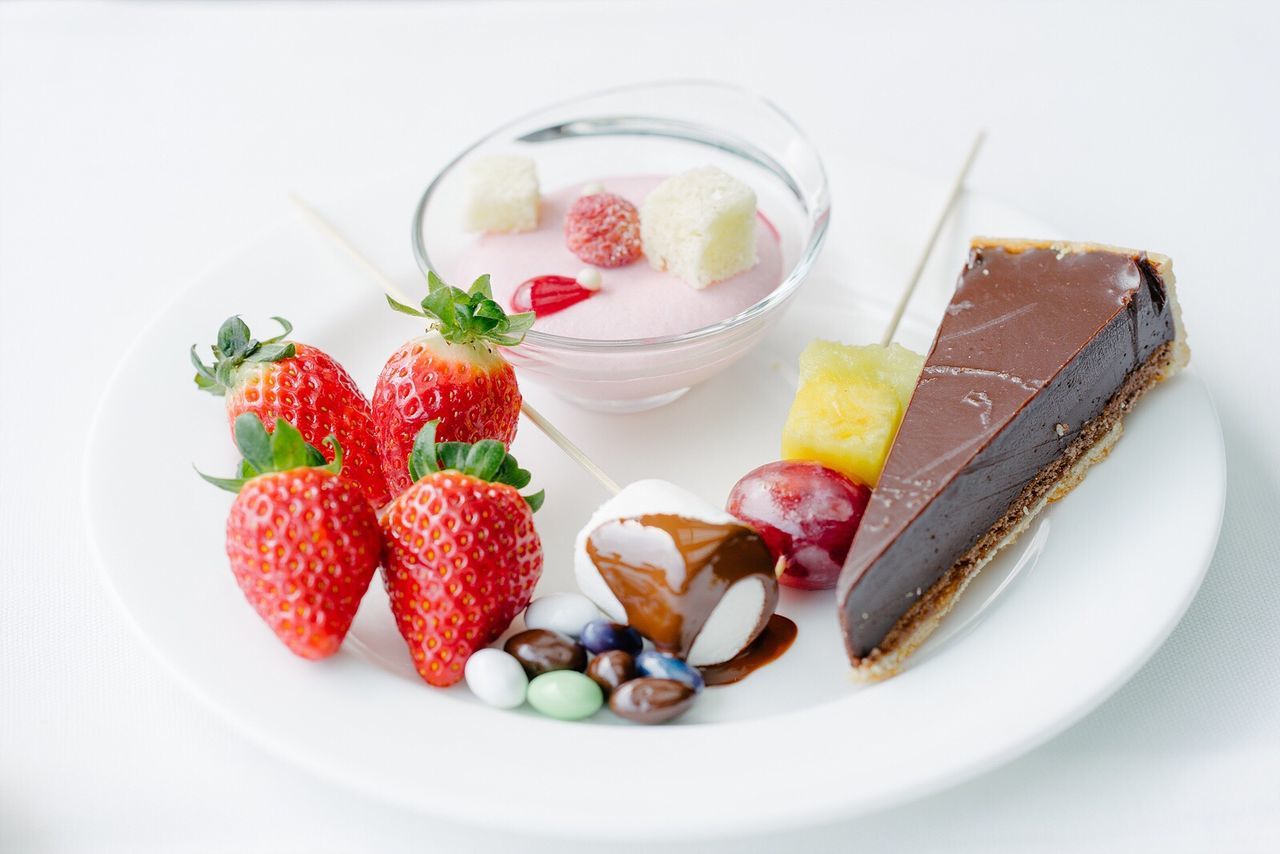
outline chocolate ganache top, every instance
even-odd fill
[[[922,373],[839,579],[837,593],[848,651],[854,663],[871,653],[915,602],[979,541],[1003,516],[1026,485],[1078,435],[1082,425],[1099,414],[1129,374],[1175,333],[1163,283],[1144,254],[1026,244],[975,244],[938,331]]]

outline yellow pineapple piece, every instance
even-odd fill
[[[900,346],[853,346],[818,340],[809,345],[800,358],[800,386],[782,433],[783,458],[813,460],[873,486],[877,480],[923,365],[923,357]]]
[[[924,363],[924,357],[896,343],[883,347],[879,345],[847,345],[815,338],[800,355],[800,380],[802,385],[808,376],[823,371],[852,376],[857,376],[891,385],[897,394],[904,411],[913,393]]]

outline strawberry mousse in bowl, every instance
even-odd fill
[[[544,385],[583,407],[626,413],[664,405],[732,364],[760,340],[797,292],[821,250],[830,212],[827,178],[817,151],[788,117],[763,98],[732,86],[707,82],[671,82],[614,89],[545,107],[499,128],[463,151],[428,185],[417,208],[411,237],[418,266],[456,284],[488,274],[495,299],[510,312],[532,311],[537,317],[522,343],[508,352],[522,379]]]

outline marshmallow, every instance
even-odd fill
[[[494,155],[476,159],[470,163],[465,173],[467,194],[465,218],[467,231],[505,233],[531,231],[537,227],[540,201],[540,193],[535,163],[528,157]]]
[[[664,596],[677,601],[681,592],[698,582],[688,574],[711,571],[702,565],[686,565],[686,557],[667,529],[640,521],[642,517],[678,517],[697,525],[742,528],[744,524],[724,511],[673,484],[659,480],[642,480],[631,484],[601,506],[579,533],[575,545],[575,574],[580,590],[614,621],[636,625],[627,608],[590,555],[588,539],[598,555],[612,555],[634,567],[643,567],[660,585],[660,591],[631,603],[633,611],[666,607]],[[715,604],[687,651],[687,662],[698,667],[727,661],[751,643],[764,626],[777,603],[777,584],[766,548],[753,540],[745,549],[756,562],[740,568],[741,574]]]
[[[714,166],[707,166],[673,176],[665,180],[646,197],[640,209],[641,237],[644,254],[655,269],[666,270],[696,288],[701,289],[751,268],[757,262],[756,239],[756,195],[750,187]]]

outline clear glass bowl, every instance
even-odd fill
[[[530,330],[523,344],[506,353],[522,377],[544,385],[583,407],[604,411],[636,411],[666,404],[733,363],[757,343],[794,297],[821,250],[831,211],[825,169],[815,148],[787,116],[763,97],[733,86],[714,82],[676,81],[637,85],[604,91],[547,106],[500,127],[461,152],[426,188],[416,210],[412,231],[413,252],[422,271],[434,270],[447,281],[462,251],[474,236],[463,232],[464,169],[472,158],[496,154],[520,154],[535,159],[544,190],[618,174],[673,174],[710,163],[720,166],[748,183],[757,194],[759,208],[779,230],[785,277],[769,295],[731,318],[675,336],[595,341]]]

